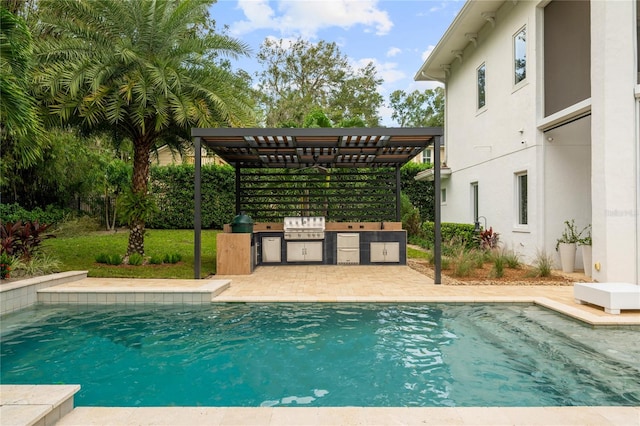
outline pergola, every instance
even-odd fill
[[[304,214],[312,214],[316,211],[310,207],[302,207],[285,197],[283,187],[272,185],[267,193],[251,185],[242,171],[252,170],[253,181],[267,177],[266,169],[328,171],[342,171],[355,168],[371,170],[377,174],[373,181],[380,175],[392,175],[394,179],[380,180],[363,189],[367,194],[367,207],[355,206],[352,210],[361,211],[374,208],[376,214],[391,214],[388,209],[389,200],[384,198],[384,194],[393,194],[395,220],[400,222],[400,168],[430,145],[434,145],[434,164],[440,165],[439,148],[443,133],[442,128],[193,128],[192,133],[195,151],[195,204],[194,217],[195,239],[195,262],[194,271],[196,279],[200,278],[201,255],[201,147],[206,146],[236,169],[236,213],[247,208],[253,211],[260,218],[267,213],[258,199],[268,196],[280,201],[281,207],[270,207],[277,214],[287,215],[293,206]],[[435,240],[434,245],[435,281],[439,285],[441,268],[440,187],[440,167],[434,167],[435,199]],[[280,178],[294,183],[296,174],[283,173]],[[331,194],[347,199],[343,189],[336,187]],[[347,207],[342,206],[339,211],[348,211]],[[340,181],[337,177],[332,181]]]

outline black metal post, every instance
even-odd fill
[[[441,284],[441,245],[442,241],[441,232],[441,185],[440,148],[442,136],[438,136],[434,138],[434,188],[434,204],[435,202],[434,211],[434,284]]]
[[[401,220],[401,171],[400,166],[396,166],[396,222],[400,222]]]
[[[236,164],[235,171],[235,191],[236,199],[235,214],[238,215],[241,213],[241,187],[240,183],[241,179],[240,166]]]
[[[201,192],[201,137],[194,137],[194,151],[195,157],[194,161],[195,165],[194,182],[194,279],[200,279],[201,271],[201,199],[202,201]]]

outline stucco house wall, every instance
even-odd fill
[[[471,223],[475,220],[471,183],[478,184],[478,216],[501,235],[501,241],[531,263],[540,249],[555,255],[556,239],[561,235],[565,220],[574,219],[579,229],[592,223],[593,263],[584,266],[578,249],[576,268],[584,268],[597,281],[621,281],[638,283],[640,234],[640,148],[640,96],[638,54],[638,1],[587,1],[557,4],[552,1],[485,1],[467,2],[416,76],[416,80],[440,81],[444,83],[446,104],[445,123],[446,156],[451,175],[441,181],[447,198],[442,207],[442,221]],[[587,33],[582,37],[590,48],[571,48],[578,38],[569,41],[569,55],[591,55],[573,63],[586,64],[588,73],[580,64],[574,84],[563,75],[571,66],[563,61],[562,48],[555,49],[553,34],[571,33],[581,29]],[[513,36],[526,26],[526,80],[514,85]],[[528,224],[518,226],[517,173],[527,173]],[[486,68],[486,107],[477,109],[477,68],[484,63]],[[545,45],[545,10],[550,21],[556,18],[556,27],[548,27]],[[550,104],[555,106],[553,111],[545,113]],[[582,8],[572,15],[571,7]],[[545,46],[550,55],[545,62]]]

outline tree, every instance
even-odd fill
[[[0,133],[2,157],[2,166],[0,170],[0,181],[5,188],[11,177],[16,171],[32,166],[42,157],[43,136],[42,131],[42,123],[38,115],[37,106],[30,91],[32,79],[33,42],[31,34],[24,19],[11,12],[4,7],[0,7]]]
[[[190,127],[244,126],[254,124],[254,112],[247,81],[216,61],[221,56],[232,57],[247,54],[247,47],[235,39],[207,31],[210,24],[206,10],[213,0],[42,0],[40,6],[42,39],[37,54],[42,63],[36,81],[52,114],[64,122],[72,122],[87,130],[109,128],[130,139],[133,145],[133,168],[131,192],[128,196],[130,231],[127,255],[135,253],[144,254],[145,219],[150,207],[148,189],[150,153],[156,145],[175,138],[189,139]]]
[[[340,51],[336,44],[323,41],[313,44],[300,38],[289,46],[283,40],[265,39],[256,58],[264,69],[258,75],[258,86],[266,116],[265,123],[266,127],[277,127],[288,126],[303,127],[304,119],[311,111],[318,108],[324,111],[328,118],[335,123],[345,119],[359,118],[369,126],[379,126],[378,108],[382,105],[383,98],[378,94],[377,89],[382,82],[376,75],[375,67],[371,63],[361,69],[352,69],[348,60]]]
[[[423,92],[416,90],[408,94],[401,90],[397,90],[391,93],[390,98],[390,105],[393,110],[391,117],[399,123],[400,127],[440,127],[444,126],[444,89],[440,87],[433,89],[427,89]]]

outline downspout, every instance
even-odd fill
[[[201,271],[201,191],[201,137],[194,137],[194,144],[195,156],[194,161],[195,165],[194,180],[194,279],[200,279]]]
[[[635,154],[635,173],[634,180],[636,187],[636,210],[635,219],[636,237],[635,244],[636,262],[634,274],[635,283],[640,285],[640,85],[636,85],[635,97],[636,107],[636,117],[635,142],[634,146]]]
[[[434,138],[434,193],[434,247],[434,284],[441,284],[441,244],[442,240],[441,235],[441,190],[440,149],[442,136],[438,136]]]

